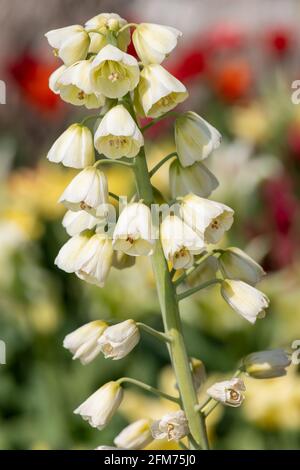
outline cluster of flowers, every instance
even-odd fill
[[[213,281],[220,284],[223,297],[231,307],[252,323],[263,314],[269,302],[266,296],[254,287],[264,274],[262,268],[242,251],[235,248],[206,252],[207,245],[218,243],[233,222],[233,210],[223,204],[206,199],[219,183],[201,161],[220,145],[220,133],[194,112],[187,112],[177,117],[175,127],[176,157],[170,167],[170,184],[173,196],[178,202],[178,211],[171,209],[156,232],[150,207],[141,200],[125,206],[113,227],[112,234],[107,231],[109,220],[109,194],[106,176],[99,168],[102,163],[116,161],[133,168],[145,141],[135,115],[141,117],[160,118],[189,96],[185,86],[159,65],[174,48],[181,33],[173,28],[154,24],[131,25],[115,14],[100,14],[87,22],[84,27],[76,25],[48,32],[46,38],[64,63],[50,78],[50,88],[64,100],[77,106],[83,105],[89,109],[102,107],[102,114],[97,114],[94,135],[85,122],[74,124],[59,137],[48,153],[48,160],[81,170],[65,190],[60,199],[67,209],[63,224],[71,238],[61,249],[55,261],[58,267],[90,283],[103,287],[112,266],[121,269],[132,265],[136,256],[152,256],[159,237],[166,259],[173,270],[188,270],[205,256],[213,256],[217,261],[219,275]],[[105,321],[90,322],[66,337],[64,344],[83,364],[90,363],[101,351],[106,358],[121,359],[133,349],[140,339],[139,326],[131,319],[110,327]],[[117,447],[142,448],[153,438],[180,439],[188,434],[188,424],[184,412],[180,410],[152,423],[142,419],[126,428],[115,440]],[[121,380],[104,385],[75,410],[94,427],[103,429],[121,403],[123,392]],[[244,386],[240,378],[213,385],[207,392],[213,399],[236,407],[242,402]],[[131,26],[135,28],[132,37],[140,62],[126,52],[129,43]],[[106,158],[96,161],[95,149]]]

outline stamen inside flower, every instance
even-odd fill
[[[82,90],[80,91],[79,91],[77,96],[79,100],[84,100],[85,96],[85,94]]]
[[[117,137],[110,139],[108,142],[110,146],[115,148],[118,149],[127,144],[127,139],[124,137]]]
[[[119,74],[116,72],[112,72],[108,77],[108,78],[112,83],[116,82],[119,78]]]
[[[132,236],[128,236],[126,240],[128,242],[132,245],[134,242],[134,238]]]
[[[173,431],[175,427],[172,423],[168,423],[167,428],[167,435],[169,440],[173,439],[172,438],[172,431]]]
[[[211,226],[212,229],[217,230],[220,228],[220,224],[218,219],[213,219],[213,221],[212,221],[210,226]]]
[[[238,401],[240,396],[238,392],[232,389],[230,389],[228,390],[230,398],[230,399],[234,401]]]
[[[113,347],[109,344],[105,344],[102,349],[104,353],[109,354],[113,351]]]
[[[91,206],[90,206],[83,201],[81,201],[79,205],[82,210],[91,209]]]
[[[176,259],[183,258],[188,255],[188,249],[187,251],[186,247],[182,247],[179,251],[176,252],[174,256],[175,256]]]

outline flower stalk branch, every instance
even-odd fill
[[[138,380],[131,378],[127,377],[123,377],[119,379],[118,378],[117,383],[120,385],[124,383],[129,383],[139,387],[145,390],[162,398],[164,398],[177,404],[181,403],[180,402],[179,398],[175,397],[174,397],[155,388]]]

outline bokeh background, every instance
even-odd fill
[[[184,108],[193,109],[213,123],[224,135],[223,145],[207,162],[221,182],[212,197],[232,206],[236,212],[235,224],[225,241],[226,245],[234,244],[245,250],[263,265],[268,274],[261,287],[271,298],[271,305],[267,318],[251,326],[229,309],[214,287],[182,303],[182,317],[190,354],[204,361],[211,380],[231,374],[243,355],[253,351],[275,347],[290,348],[292,341],[300,338],[299,240],[300,180],[300,107],[291,103],[291,82],[300,78],[300,0],[151,0],[110,0],[53,0],[46,2],[35,0],[0,0],[0,77],[7,84],[7,104],[0,106],[0,337],[7,344],[7,365],[0,365],[0,449],[83,449],[111,443],[114,436],[130,421],[143,416],[158,417],[170,409],[170,405],[129,387],[120,412],[103,432],[92,429],[71,411],[105,381],[127,375],[170,389],[174,385],[165,348],[146,336],[128,358],[117,362],[105,361],[101,357],[85,368],[73,360],[61,344],[65,335],[85,322],[98,318],[121,320],[130,317],[160,328],[161,322],[149,260],[140,260],[135,267],[123,272],[112,271],[105,289],[95,288],[57,269],[52,262],[67,237],[60,223],[64,210],[55,202],[73,173],[56,165],[47,164],[45,156],[51,144],[69,124],[88,113],[63,104],[48,89],[48,76],[58,65],[43,36],[48,30],[72,24],[81,24],[99,12],[117,12],[129,21],[144,21],[172,25],[185,33],[177,50],[167,61],[166,67],[189,87],[190,97]],[[218,408],[209,419],[209,432],[213,446],[223,449],[275,449],[300,447],[300,374],[294,365],[286,377],[269,381],[247,380],[246,402],[239,410]],[[174,147],[171,122],[155,126],[149,134],[148,154],[151,166]],[[123,194],[131,190],[132,183],[126,171],[107,168],[112,192]],[[155,184],[165,195],[168,191],[167,167],[156,177]]]

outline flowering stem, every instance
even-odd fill
[[[124,377],[116,381],[121,385],[123,383],[130,383],[139,387],[160,397],[164,398],[168,400],[176,403],[179,404],[179,398],[175,397],[174,397],[159,390],[154,387],[153,387],[138,380],[127,377]]]
[[[103,116],[98,114],[94,114],[89,116],[88,116],[83,119],[80,124],[83,125],[84,125],[91,120],[94,120],[102,118]]]
[[[118,35],[124,31],[129,28],[136,28],[137,26],[137,24],[135,23],[128,23],[121,28],[120,29],[117,33],[117,35]]]
[[[176,156],[177,156],[177,154],[176,152],[172,152],[165,157],[149,172],[149,177],[152,178],[152,177],[164,164],[165,163],[170,159]]]
[[[144,132],[150,128],[157,123],[165,118],[170,117],[177,117],[181,114],[180,113],[172,111],[170,111],[156,118],[152,119],[152,121],[147,124],[143,127],[141,129],[142,132]]]
[[[160,340],[166,342],[171,342],[172,340],[172,338],[168,335],[162,332],[160,332],[145,324],[140,322],[137,322],[136,325],[142,330],[146,332]]]
[[[152,256],[152,263],[164,325],[165,333],[172,337],[172,341],[169,345],[169,350],[174,371],[180,394],[181,402],[189,424],[190,431],[195,441],[197,449],[207,449],[208,447],[204,417],[195,411],[195,407],[197,403],[197,397],[193,382],[188,355],[185,346],[180,318],[178,302],[175,290],[162,247],[160,240],[157,240],[154,253]],[[135,174],[138,194],[139,198],[143,199],[145,204],[151,205],[154,201],[154,196],[143,147],[135,160]],[[133,118],[137,121],[130,98],[128,97],[127,106]]]
[[[184,282],[186,278],[194,272],[200,265],[201,264],[212,255],[210,252],[205,254],[198,260],[197,260],[195,264],[184,272],[176,281],[174,281],[175,286],[177,286]]]
[[[124,166],[129,167],[133,167],[133,164],[121,160],[103,159],[98,159],[94,165],[96,167],[101,164],[115,164]]]
[[[117,201],[121,200],[120,199],[119,196],[112,192],[109,192],[109,196],[116,200]]]
[[[215,284],[223,282],[219,279],[213,279],[206,282],[184,292],[178,295],[177,296],[177,297],[179,301],[184,299],[203,289]]]

